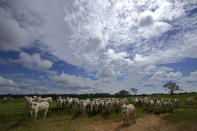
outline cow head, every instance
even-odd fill
[[[36,102],[32,102],[31,105],[31,109],[34,109],[37,105],[37,103]]]
[[[124,105],[121,105],[121,109],[123,113],[126,113],[127,112],[127,108],[126,104],[122,104]]]

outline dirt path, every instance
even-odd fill
[[[90,130],[97,131],[176,131],[178,126],[179,125],[171,125],[167,124],[161,119],[161,115],[144,115],[146,116],[137,119],[137,124],[132,124],[128,126],[123,126],[123,121],[104,121],[106,122],[100,121],[87,126]]]

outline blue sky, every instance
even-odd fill
[[[60,0],[56,1],[52,0],[35,0],[31,1],[19,0],[1,0],[0,5],[0,94],[5,94],[9,93],[18,94],[45,93],[74,93],[78,94],[83,93],[115,93],[121,90],[128,90],[133,87],[137,88],[139,94],[164,93],[169,93],[161,87],[168,81],[174,81],[182,88],[184,92],[197,92],[197,86],[197,1],[193,0],[188,1],[176,0],[109,0],[94,0]]]

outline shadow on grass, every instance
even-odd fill
[[[108,119],[111,113],[109,111],[103,110],[101,113],[101,115],[104,119]]]
[[[133,123],[129,123],[128,125],[120,124],[119,126],[114,129],[114,131],[120,131],[124,129],[130,127],[128,126],[136,125]]]
[[[89,118],[90,117],[91,117],[99,115],[103,118],[106,119],[108,119],[111,113],[108,111],[104,110],[100,112],[87,112]]]
[[[82,112],[80,112],[79,108],[75,106],[73,107],[71,113],[72,111],[72,119],[75,119],[81,116],[82,114]]]

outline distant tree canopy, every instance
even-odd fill
[[[123,90],[119,91],[119,92],[114,95],[116,96],[129,96],[129,91]]]
[[[171,81],[170,81],[164,85],[162,86],[167,89],[168,89],[171,95],[173,95],[175,91],[182,90],[178,85],[175,85],[177,84]]]
[[[130,90],[133,94],[134,92],[134,95],[136,95],[138,90],[137,88],[131,88]]]
[[[125,96],[124,94],[124,96],[120,96],[119,93],[119,92],[115,94],[115,95],[107,93],[102,93],[86,94],[0,94],[0,99],[4,98],[5,97],[20,98],[24,98],[24,96],[35,96],[33,95],[44,97],[51,97],[55,100],[60,96],[64,97],[62,98],[70,97],[82,99],[91,98],[100,98],[113,97],[117,97],[117,98],[121,97],[125,97]],[[197,94],[197,92],[183,92],[181,93],[177,93],[180,94]],[[151,94],[142,94],[140,95],[137,96],[151,96]],[[156,94],[152,94],[153,95],[164,95],[166,94],[157,93]],[[125,95],[128,96],[129,96],[129,92],[128,91],[128,95]]]

